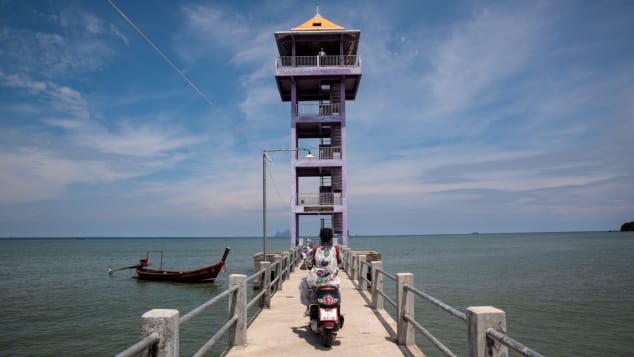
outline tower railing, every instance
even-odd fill
[[[301,116],[320,116],[339,115],[341,112],[341,103],[328,103],[324,104],[320,103],[298,103],[296,115]]]
[[[338,146],[330,146],[320,145],[319,149],[318,158],[322,160],[342,159],[342,147],[337,145]]]
[[[360,67],[360,56],[356,55],[315,55],[313,56],[277,56],[277,67],[326,67],[330,66],[345,67]]]
[[[342,205],[342,197],[341,193],[335,192],[330,192],[328,193],[299,193],[297,197],[297,205],[307,205],[311,206],[324,205]]]
[[[295,153],[295,159],[300,160],[312,160],[316,159],[321,160],[338,160],[343,159],[342,150],[342,146],[339,145],[333,146],[320,145],[317,151],[313,149],[315,148],[307,147],[313,153],[315,153],[315,157],[308,158],[298,153]]]

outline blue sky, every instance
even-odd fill
[[[356,101],[347,105],[349,220],[351,234],[441,234],[445,233],[610,230],[634,218],[634,1],[321,1],[321,15],[349,29],[360,29],[363,77]],[[105,1],[0,1],[0,237],[45,236],[256,236],[261,234],[262,180],[261,150],[290,147],[290,104],[281,102],[274,81],[275,31],[286,31],[315,15],[314,1],[114,1],[211,101],[211,105],[197,95]],[[273,153],[268,200],[270,233],[289,229],[289,153]]]

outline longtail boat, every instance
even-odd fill
[[[162,269],[162,251],[161,254],[161,265],[160,269],[149,269],[148,263],[150,250],[146,255],[146,257],[140,259],[140,264],[136,267],[137,279],[158,281],[181,282],[187,283],[204,282],[213,282],[224,267],[226,259],[231,249],[227,246],[221,259],[218,263],[195,270],[185,271],[170,271]]]

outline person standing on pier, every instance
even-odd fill
[[[339,266],[342,262],[341,255],[337,246],[333,246],[333,233],[331,228],[322,228],[320,232],[320,246],[314,247],[307,258],[309,271],[307,277],[303,278],[300,283],[300,300],[302,304],[306,305],[308,312],[308,307],[310,303],[313,288],[320,285],[327,285],[339,287],[340,281],[338,276]]]

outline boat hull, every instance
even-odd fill
[[[227,246],[221,260],[216,264],[190,271],[174,271],[150,269],[143,267],[137,267],[136,271],[138,279],[145,280],[159,281],[180,282],[188,283],[205,282],[213,282],[222,270],[224,266],[226,258],[230,249]]]

